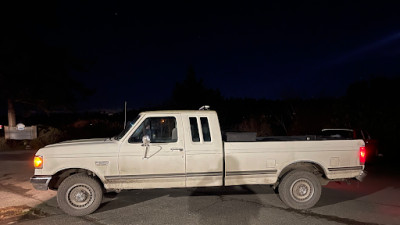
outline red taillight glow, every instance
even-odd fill
[[[359,152],[359,157],[361,166],[362,165],[364,165],[366,160],[366,148],[363,146],[361,146]]]
[[[34,168],[37,169],[41,169],[43,166],[43,157],[41,156],[35,156],[34,159]]]

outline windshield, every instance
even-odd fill
[[[115,140],[119,140],[127,133],[140,117],[140,115],[138,115],[134,120],[130,121],[128,121],[126,125],[124,130],[118,135],[114,137]]]

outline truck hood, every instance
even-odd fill
[[[96,138],[94,139],[88,139],[74,140],[66,141],[54,144],[48,145],[41,149],[35,154],[39,155],[77,155],[106,152],[113,152],[118,151],[118,146],[119,142],[113,139],[107,138]]]
[[[72,146],[70,145],[88,145],[99,144],[103,144],[111,141],[110,140],[109,138],[94,138],[92,139],[87,139],[71,140],[58,143],[54,144],[53,144],[46,146],[46,148],[51,147]]]

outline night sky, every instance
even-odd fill
[[[61,46],[77,57],[90,62],[89,72],[73,72],[72,76],[97,92],[89,99],[78,102],[78,106],[84,110],[102,109],[107,110],[122,110],[125,99],[129,108],[156,105],[170,98],[175,83],[184,81],[189,66],[193,66],[197,77],[202,79],[207,87],[220,90],[224,97],[279,99],[293,97],[302,98],[337,97],[344,95],[349,84],[379,76],[393,77],[400,75],[400,4],[361,1],[300,1],[281,3],[268,2],[263,4],[235,3],[218,4],[201,1],[174,4],[153,2],[139,4],[134,1],[53,1],[42,3],[36,2],[3,7],[8,16],[6,23],[12,23],[28,35],[52,46]]]

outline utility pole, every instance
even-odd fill
[[[11,127],[16,127],[16,119],[14,107],[13,102],[11,99],[8,99],[8,126]]]

